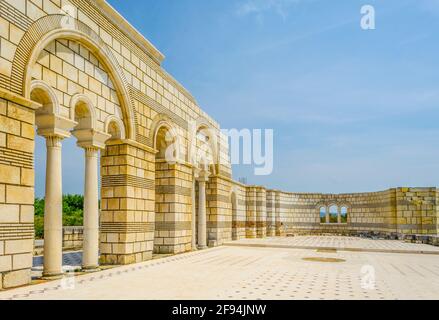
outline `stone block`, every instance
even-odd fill
[[[32,187],[28,187],[16,186],[7,185],[6,188],[6,202],[9,204],[26,204],[30,205],[34,204],[34,190]]]
[[[11,184],[20,184],[20,168],[12,166],[1,164],[0,165],[0,183]]]
[[[20,209],[19,205],[12,205],[0,204],[0,223],[16,223],[20,222]]]
[[[27,253],[32,252],[33,248],[33,239],[26,239],[24,240],[6,240],[5,243],[5,254],[14,254]]]
[[[31,186],[33,187],[35,183],[35,174],[33,169],[29,169],[23,168],[21,170],[21,184],[25,186]]]
[[[26,285],[30,284],[31,280],[31,271],[30,269],[26,269],[24,270],[14,271],[6,273],[3,276],[3,288],[5,289],[17,287]]]
[[[10,271],[12,268],[12,256],[10,255],[6,255],[4,256],[0,256],[0,272]]]
[[[20,222],[23,223],[34,223],[34,215],[35,209],[34,211],[34,206],[30,205],[21,205],[20,214]]]
[[[14,135],[20,136],[20,121],[1,115],[0,116],[0,129],[2,132]]]
[[[32,268],[32,253],[27,253],[25,254],[21,254],[13,255],[12,260],[12,270],[19,270],[23,269]]]
[[[35,121],[34,111],[22,106],[13,103],[9,103],[8,108],[8,117],[21,121],[28,123],[32,125],[36,122]]]
[[[21,136],[28,139],[34,140],[35,138],[35,129],[33,125],[22,122],[21,125]]]
[[[34,141],[20,137],[9,135],[7,141],[7,147],[11,149],[30,153],[34,152]]]

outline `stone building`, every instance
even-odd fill
[[[379,193],[332,195],[287,193],[256,186],[247,186],[233,180],[228,155],[227,139],[221,135],[219,125],[200,109],[192,95],[160,66],[165,57],[109,5],[104,0],[0,0],[0,289],[29,284],[34,242],[34,135],[45,137],[47,147],[44,267],[44,276],[50,278],[62,275],[62,147],[64,139],[77,139],[77,146],[84,149],[85,171],[85,197],[83,242],[85,270],[95,270],[101,264],[120,265],[150,260],[154,252],[174,254],[221,245],[228,241],[250,237],[282,236],[291,233],[331,233],[350,234],[373,232],[390,235],[411,234],[438,234],[437,192],[435,188],[417,189],[394,189]],[[103,184],[98,191],[99,178]],[[101,169],[98,177],[99,156]]]

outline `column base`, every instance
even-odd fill
[[[206,246],[199,246],[198,245],[197,250],[205,250],[209,248]]]
[[[87,273],[92,273],[96,272],[101,271],[100,267],[98,266],[93,266],[91,267],[82,267],[81,271]]]
[[[41,279],[44,280],[52,281],[55,280],[59,280],[63,278],[64,276],[64,274],[62,273],[60,274],[43,274],[43,275]]]

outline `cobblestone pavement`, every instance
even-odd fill
[[[75,252],[69,252],[63,253],[63,265],[64,269],[70,267],[74,269],[80,268],[82,264],[82,253],[81,251],[77,251]],[[42,256],[38,256],[33,258],[32,278],[38,278],[42,277],[43,269],[44,257]]]
[[[76,252],[67,252],[63,254],[63,265],[66,266],[81,266],[82,264],[82,252],[78,251]],[[43,256],[33,257],[33,267],[36,268],[42,267],[44,262],[44,258]]]
[[[247,247],[226,246],[203,251],[190,253],[108,270],[75,278],[70,278],[0,293],[0,299],[35,299],[39,300],[66,299],[161,299],[183,300],[214,299],[240,299],[244,300],[263,299],[277,299],[281,300],[302,299],[439,299],[439,257],[433,254],[389,253],[337,251],[302,249]],[[267,239],[266,243],[272,243],[273,239]]]
[[[439,254],[439,247],[422,244],[408,243],[402,241],[384,240],[376,240],[354,237],[332,236],[300,236],[296,237],[277,237],[262,239],[245,239],[233,242],[228,245],[236,246],[252,246],[289,248],[306,249],[316,249],[321,248],[342,250],[355,251],[376,252],[399,253],[422,253]]]

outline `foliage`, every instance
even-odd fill
[[[83,215],[84,197],[80,195],[63,195],[63,226],[83,226]],[[43,238],[44,232],[44,211],[45,203],[44,199],[35,199],[35,228],[36,238],[40,239]]]

